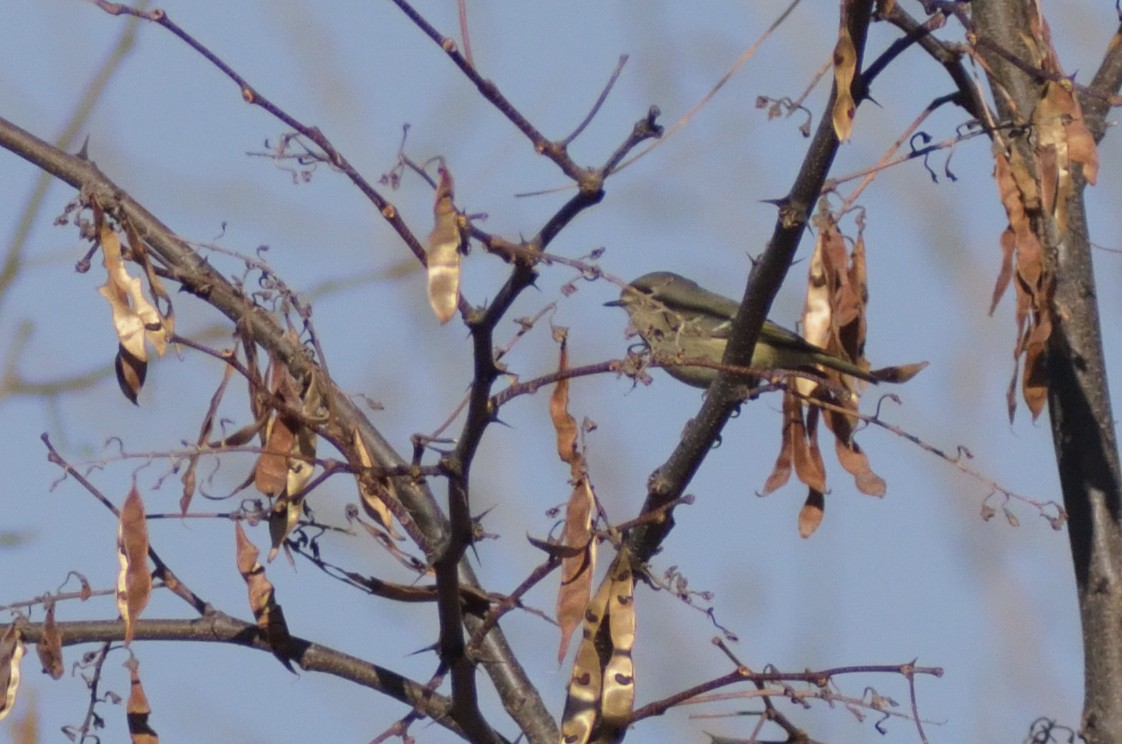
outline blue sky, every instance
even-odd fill
[[[697,590],[713,591],[716,617],[742,639],[735,650],[750,666],[790,669],[918,661],[944,667],[945,677],[918,681],[919,702],[933,741],[1019,741],[1038,715],[1077,726],[1082,695],[1079,627],[1067,540],[1023,504],[1010,504],[1022,526],[978,518],[987,487],[885,430],[864,430],[859,440],[890,487],[883,501],[861,496],[832,462],[825,523],[809,541],[798,538],[795,521],[804,493],[797,485],[757,498],[778,449],[778,398],[754,403],[732,422],[689,490],[698,500],[682,510],[654,572],[677,566]],[[132,49],[80,133],[97,165],[182,236],[249,254],[267,245],[266,258],[292,288],[306,293],[327,280],[370,279],[315,300],[315,319],[334,376],[345,389],[383,403],[372,420],[405,452],[411,433],[434,430],[456,406],[470,378],[470,344],[461,323],[438,326],[426,304],[423,275],[399,239],[346,179],[322,166],[301,185],[256,152],[285,131],[199,56],[157,26],[141,25]],[[456,177],[458,206],[487,214],[483,229],[513,238],[534,234],[568,194],[516,199],[515,194],[564,186],[564,180],[389,3],[169,2],[162,4],[172,18],[298,119],[318,125],[371,182],[393,167],[404,123],[413,159],[443,156]],[[960,144],[949,165],[959,180],[933,182],[918,161],[884,172],[865,195],[871,300],[868,356],[875,366],[927,359],[932,365],[884,408],[888,420],[946,450],[968,447],[972,466],[1012,490],[1040,500],[1059,499],[1048,424],[1004,412],[1014,332],[1010,298],[987,317],[1003,222],[985,139]],[[602,267],[623,278],[668,268],[735,296],[770,234],[775,209],[762,201],[785,193],[806,146],[795,119],[767,121],[755,98],[797,96],[832,49],[836,7],[807,1],[684,130],[608,182],[605,201],[570,224],[550,250],[574,258],[604,247]],[[475,62],[543,132],[562,138],[583,118],[623,52],[631,56],[609,100],[571,150],[580,163],[600,164],[653,103],[668,126],[690,109],[781,10],[777,1],[686,4],[469,2]],[[3,527],[24,537],[0,552],[5,604],[54,589],[73,568],[102,588],[115,581],[115,524],[97,503],[47,463],[39,435],[46,430],[72,461],[107,463],[92,476],[105,492],[122,500],[135,474],[150,511],[173,511],[179,495],[165,459],[118,461],[114,435],[128,452],[157,452],[193,438],[221,369],[186,351],[153,364],[138,409],[125,402],[112,380],[53,402],[13,396],[0,401],[6,472]],[[268,656],[226,647],[136,644],[156,728],[166,741],[369,741],[406,710],[322,674],[290,675]],[[22,325],[34,329],[15,363],[28,379],[53,379],[111,365],[116,343],[95,270],[77,275],[72,266],[85,250],[74,229],[51,226],[73,193],[54,183],[29,235],[25,272],[0,304],[0,348],[9,360]],[[513,401],[489,433],[473,472],[475,508],[492,508],[485,526],[502,538],[479,546],[480,574],[488,587],[507,592],[540,560],[523,536],[544,536],[553,524],[546,511],[567,498],[567,467],[556,460],[545,392]],[[11,8],[0,63],[0,114],[46,139],[56,137],[126,22],[74,0],[41,0]],[[573,382],[571,411],[596,420],[587,453],[596,491],[615,522],[631,518],[643,501],[647,476],[668,455],[701,395],[658,372],[649,388],[605,376]],[[435,661],[418,650],[436,639],[435,616],[425,608],[386,606],[333,583],[304,562],[293,571],[282,559],[268,568],[293,632],[426,680]],[[706,616],[646,588],[638,592],[637,682],[640,705],[727,671]],[[868,166],[949,82],[916,49],[879,80],[833,170],[839,175]],[[573,365],[621,356],[627,345],[624,314],[601,305],[617,293],[608,282],[583,284],[567,299],[559,291],[574,273],[555,264],[519,299],[511,319],[557,302],[552,322],[568,327]],[[193,588],[232,615],[250,617],[233,559],[233,529],[222,520],[166,520],[152,525],[152,543]],[[503,625],[553,709],[560,714],[569,667],[554,664],[556,632],[537,617],[523,613]],[[84,714],[85,688],[74,677],[50,682],[28,659],[18,717],[34,698],[46,740]],[[1087,80],[1115,20],[1080,6],[1052,21],[1064,68]],[[753,719],[688,720],[688,715],[757,707],[744,701],[679,710],[639,726],[633,736],[704,742],[703,731],[747,737]],[[884,737],[843,710],[790,711],[817,738],[829,741],[916,741],[908,722],[892,721]],[[1093,240],[1119,248],[1117,143],[1110,135],[1100,152],[1100,183],[1089,195]],[[1122,386],[1117,252],[1095,254],[1112,387]],[[0,151],[0,234],[10,243],[37,175],[30,166]],[[392,581],[409,579],[376,545],[355,537],[327,543],[339,563]],[[544,324],[517,344],[506,362],[523,380],[548,371],[557,354]],[[463,292],[476,305],[495,295],[507,268],[477,249],[464,262]],[[431,192],[417,178],[388,195],[420,236],[431,222]],[[806,262],[793,267],[771,317],[793,326],[801,307]],[[339,524],[354,487],[339,480],[310,497],[318,517]],[[201,334],[216,326],[217,313],[176,297],[180,333]],[[906,706],[908,690],[897,677],[861,677],[842,682],[856,696],[868,684]],[[220,494],[242,479],[251,462],[229,457],[206,487]],[[112,601],[60,606],[59,619],[114,616]],[[439,29],[456,34],[454,2],[417,6]],[[923,125],[938,140],[950,137],[964,115],[947,109]],[[183,603],[157,595],[146,617],[184,617]],[[128,679],[118,652],[107,665],[107,684],[124,695]],[[124,737],[124,713],[103,706],[107,741]],[[529,595],[531,605],[550,611],[555,579]],[[895,34],[879,24],[870,35],[870,55],[887,47]],[[421,742],[453,740],[434,726],[413,731]],[[247,413],[234,399],[223,413],[242,424]],[[817,122],[825,86],[807,101]],[[216,255],[213,261],[234,272],[238,262]],[[227,509],[199,499],[199,511]]]

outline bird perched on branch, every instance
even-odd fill
[[[717,378],[721,362],[739,305],[736,301],[705,289],[693,281],[672,272],[653,272],[642,276],[630,283],[621,293],[620,299],[605,304],[625,308],[631,319],[631,324],[671,376],[691,386],[706,388]],[[869,370],[809,342],[797,334],[765,319],[750,362],[751,370],[761,372],[787,370],[822,378],[822,366],[868,382],[905,382],[926,366],[927,362],[873,370]]]

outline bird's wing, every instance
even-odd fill
[[[822,348],[808,341],[801,336],[769,320],[765,320],[758,343],[766,343],[772,346],[794,350],[810,352],[825,352]],[[730,319],[715,324],[710,328],[704,330],[712,334],[716,338],[728,339],[731,331],[732,320]]]
[[[655,298],[686,315],[694,313],[717,316],[731,321],[735,317],[739,304],[731,299],[703,288],[695,282],[684,277],[667,273],[669,279],[656,288],[653,294]]]

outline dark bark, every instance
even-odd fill
[[[1069,533],[1081,616],[1085,664],[1085,695],[1081,732],[1088,742],[1122,742],[1122,527],[1119,522],[1122,500],[1122,481],[1103,352],[1102,336],[1084,202],[1085,179],[1077,172],[1065,227],[1061,231],[1049,215],[1040,215],[1035,226],[1055,275],[1055,290],[1051,305],[1055,324],[1048,345],[1048,407],[1063,498],[1069,517]],[[1037,7],[1031,0],[975,0],[972,11],[978,37],[1025,61],[1032,58],[1023,40]],[[991,85],[1008,91],[1010,98],[994,94],[1001,118],[1023,123],[1030,117],[1046,80],[1032,75],[1001,54],[984,54],[992,72]],[[1087,122],[1098,140],[1103,134],[1103,117],[1108,107],[1104,99],[1117,91],[1122,80],[1122,67],[1113,43],[1089,91],[1080,96]],[[1014,141],[1014,146],[1031,148],[1031,129]]]

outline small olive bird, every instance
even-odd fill
[[[621,293],[620,299],[605,304],[624,308],[630,316],[632,325],[655,356],[663,360],[683,360],[678,364],[667,364],[664,368],[671,376],[691,386],[706,388],[717,378],[719,370],[713,367],[690,365],[689,359],[699,359],[716,364],[721,362],[739,304],[733,300],[705,289],[693,281],[672,272],[654,272],[643,275],[629,284]],[[766,319],[749,364],[754,371],[789,370],[821,377],[820,365],[869,382],[903,382],[915,375],[926,363],[873,370],[866,370],[804,339],[797,334]]]

